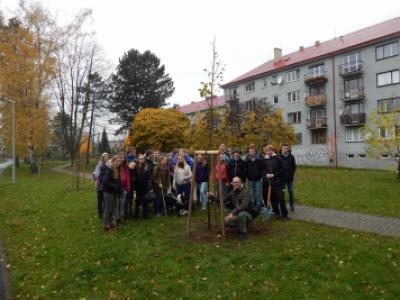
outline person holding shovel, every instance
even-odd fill
[[[167,214],[165,202],[165,196],[171,189],[171,181],[170,174],[168,168],[168,159],[166,155],[159,155],[159,163],[154,167],[153,176],[153,190],[157,196],[154,204],[157,217],[158,216],[162,216]]]
[[[263,147],[264,153],[264,157],[265,171],[263,176],[264,180],[263,181],[266,186],[266,190],[271,186],[271,204],[275,215],[282,217],[286,220],[288,219],[288,211],[286,205],[284,201],[283,194],[282,189],[283,191],[283,165],[282,161],[279,156],[275,155],[274,149],[272,145],[268,145]],[[266,199],[266,195],[264,195],[264,199]]]

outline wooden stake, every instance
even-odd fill
[[[224,215],[224,201],[223,188],[222,184],[225,184],[222,182],[221,165],[221,161],[219,157],[217,157],[218,161],[218,170],[219,194],[220,212],[220,218],[221,226],[222,236],[225,236]]]
[[[187,235],[190,236],[191,223],[192,217],[192,212],[193,198],[195,187],[195,181],[197,169],[197,156],[195,156],[193,170],[191,183],[191,187],[189,203],[189,208],[187,226]]]

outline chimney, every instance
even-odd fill
[[[317,46],[317,48],[320,44],[320,41],[318,40],[316,41],[315,42],[315,46]]]
[[[304,46],[300,46],[299,49],[300,52],[304,51]]]
[[[344,42],[343,36],[340,36],[340,41],[343,42]]]
[[[274,63],[276,63],[282,60],[282,49],[278,48],[274,48]]]

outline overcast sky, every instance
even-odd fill
[[[201,81],[206,81],[207,77],[203,69],[209,67],[212,57],[211,43],[215,34],[217,50],[222,63],[226,65],[225,83],[272,58],[274,46],[282,48],[284,54],[295,51],[301,46],[310,46],[317,40],[324,41],[400,15],[400,0],[362,1],[338,0],[334,1],[308,0],[301,1],[233,0],[204,0],[200,1],[178,0],[42,0],[43,4],[61,17],[74,14],[83,8],[93,8],[94,26],[100,44],[103,48],[106,56],[115,68],[119,58],[129,49],[134,48],[140,51],[150,50],[158,56],[175,83],[176,91],[167,102],[181,105],[200,100],[198,90]],[[18,0],[0,0],[0,7],[12,9],[18,5]]]

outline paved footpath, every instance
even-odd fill
[[[10,290],[10,285],[6,266],[5,253],[4,249],[0,241],[0,299],[7,299],[5,300],[11,299]],[[5,168],[11,165],[12,164],[12,160],[10,160],[0,164],[0,175],[1,175]]]
[[[400,237],[400,218],[384,217],[359,213],[342,211],[331,209],[311,207],[300,205],[296,205],[296,213],[289,216],[294,219],[318,223],[342,228],[355,230],[374,233],[381,235],[395,237]]]

